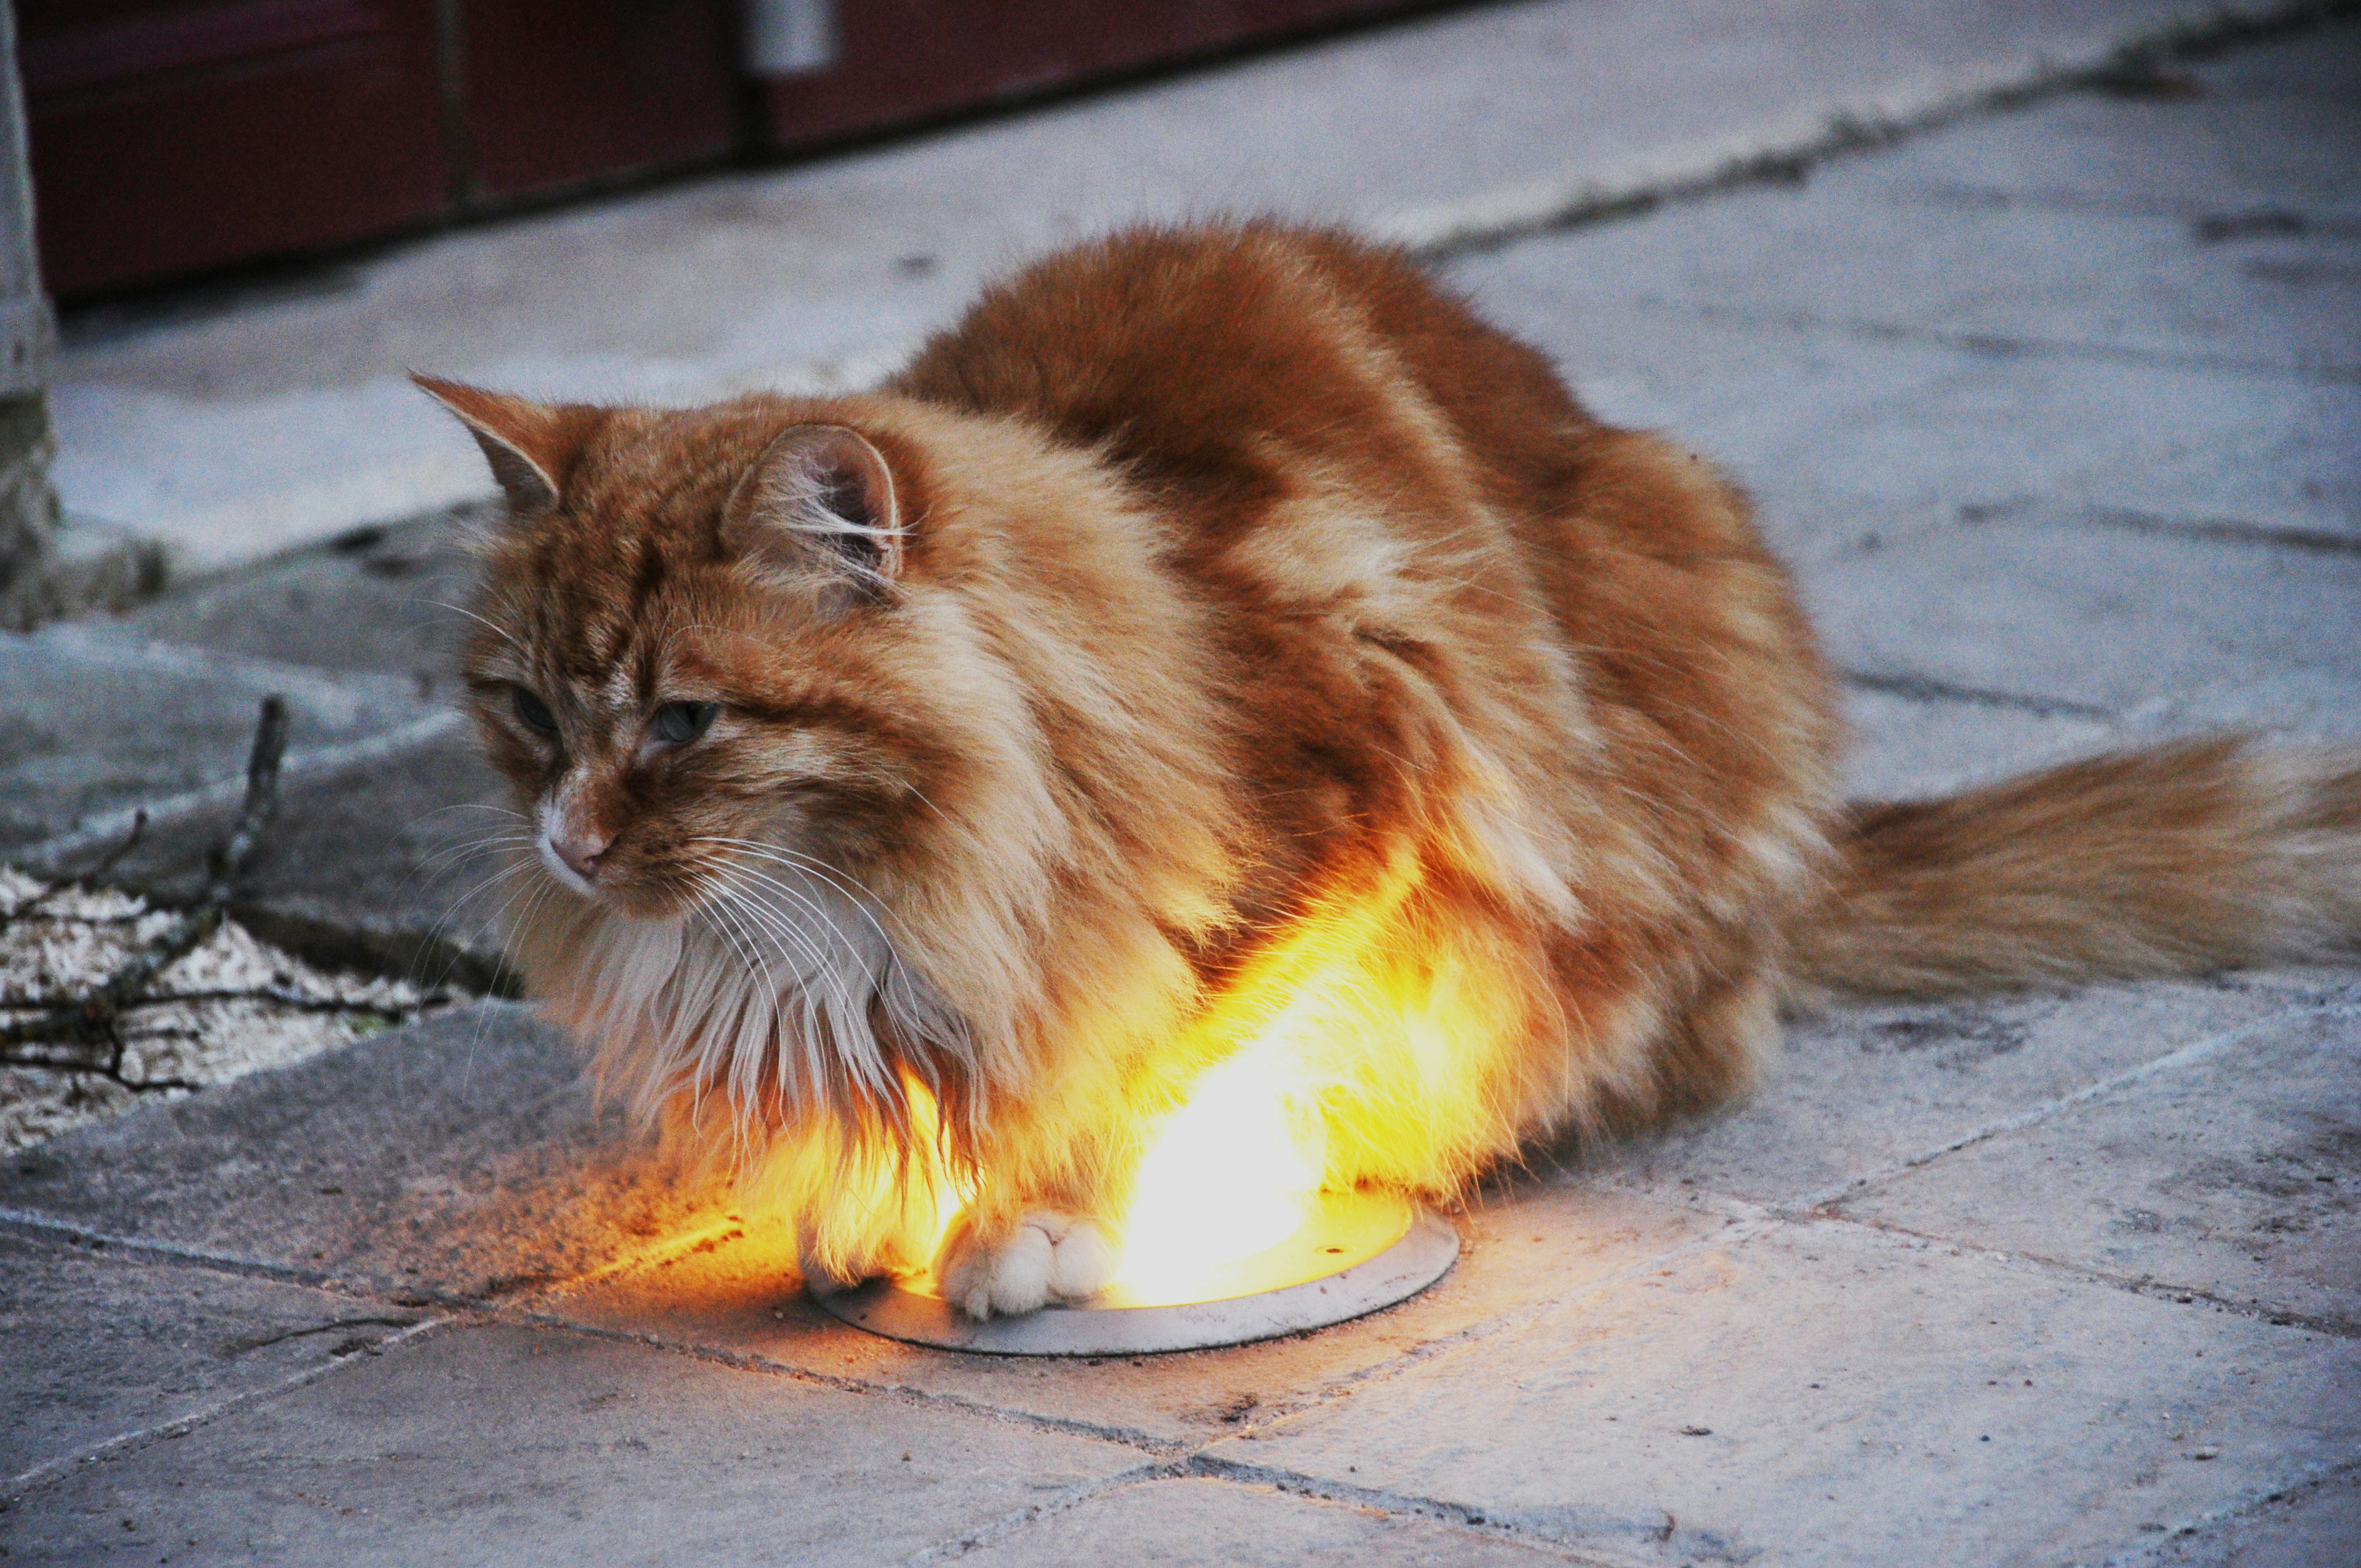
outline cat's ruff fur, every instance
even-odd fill
[[[973,1313],[1024,1311],[1104,1280],[1142,1143],[1207,1064],[1274,1028],[1335,1183],[1378,1182],[1445,1199],[1532,1138],[1626,1128],[1728,1096],[1776,1039],[1778,1003],[1833,992],[1916,992],[2195,970],[2331,952],[2361,929],[2361,773],[2353,759],[2214,741],[2078,764],[1943,802],[1847,809],[1836,799],[1837,689],[1739,494],[1688,452],[1589,420],[1533,352],[1484,325],[1401,258],[1337,235],[1252,225],[1137,231],[1053,258],[994,290],[876,394],[828,400],[752,397],[691,411],[554,407],[423,380],[478,436],[512,507],[490,538],[467,674],[489,749],[528,809],[600,846],[591,895],[548,872],[512,935],[527,986],[650,1114],[745,1157],[796,1217],[807,1276],[818,1287],[927,1265],[945,1193],[963,1202],[935,1261],[949,1295]],[[677,746],[656,740],[651,715],[673,702],[718,705],[709,732]]]

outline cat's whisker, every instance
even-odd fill
[[[412,601],[445,610],[467,618],[486,628],[509,643],[530,666],[531,661],[530,650],[512,633],[474,610],[441,600],[420,599]]]
[[[724,888],[724,892],[743,915],[772,931],[784,942],[792,942],[812,960],[816,973],[799,982],[806,991],[824,979],[839,1007],[849,1014],[858,1004],[843,966],[820,946],[818,938],[801,929],[795,922],[765,907],[741,890]],[[805,904],[816,920],[822,922],[840,950],[849,956],[851,951],[841,932],[822,909],[807,900]]]
[[[884,1004],[889,1017],[913,1039],[937,1038],[944,1033],[939,1021],[929,1018],[912,998],[919,987],[905,963],[899,948],[863,901],[864,889],[847,886],[818,861],[800,865],[785,858],[796,851],[748,843],[749,852],[760,852],[760,857],[799,872],[818,874],[846,896],[880,940],[883,972],[863,966],[871,991]],[[809,894],[742,864],[736,868],[741,875],[785,894],[826,926],[840,948],[849,954],[858,952],[835,920]],[[922,1075],[932,1076],[931,1063],[922,1066]],[[854,1004],[849,997],[843,1004],[849,1008]]]
[[[757,870],[741,861],[730,867],[740,876],[785,895],[816,919],[823,923],[841,943],[845,936],[835,923],[834,919],[809,893]],[[895,951],[892,938],[854,893],[838,884],[831,883],[862,916],[890,955]],[[792,870],[807,872],[809,869],[765,856]]]
[[[823,878],[847,894],[875,928],[881,939],[892,940],[872,912],[872,906],[884,907],[875,894],[850,873],[788,846],[720,836],[703,836],[688,840],[695,843],[708,843],[740,850],[754,859],[771,861]]]

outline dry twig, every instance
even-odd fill
[[[262,699],[258,726],[248,761],[247,789],[240,813],[228,832],[208,853],[206,880],[194,905],[99,985],[30,1017],[0,1026],[0,1064],[76,1068],[115,1075],[119,1073],[123,1047],[117,1025],[125,1013],[147,1001],[149,988],[163,971],[205,941],[219,928],[232,891],[278,806],[279,771],[286,741],[288,713],[284,698],[275,693]],[[104,1050],[107,1060],[67,1062],[39,1053],[19,1056],[16,1047],[66,1041]],[[137,839],[145,817],[135,820],[131,838],[102,864],[112,865]]]

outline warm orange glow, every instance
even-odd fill
[[[1377,873],[1356,895],[1325,899],[1284,939],[1253,961],[1168,1050],[1163,1071],[1196,1075],[1183,1103],[1143,1128],[1145,1152],[1120,1229],[1124,1255],[1111,1293],[1133,1305],[1217,1299],[1246,1280],[1270,1289],[1268,1266],[1236,1266],[1287,1242],[1313,1219],[1321,1192],[1365,1186],[1413,1193],[1453,1190],[1477,1158],[1509,1136],[1497,1078],[1505,1047],[1531,1031],[1532,955],[1422,907],[1417,868],[1406,859]],[[771,1194],[814,1219],[803,1240],[823,1266],[918,1274],[933,1257],[980,1181],[935,1157],[941,1111],[921,1084],[907,1081],[916,1165],[848,1157],[846,1146],[820,1139],[786,1141],[774,1151]],[[882,1255],[870,1239],[889,1224],[894,1245]]]
[[[1131,1295],[1167,1300],[1199,1299],[1222,1267],[1282,1242],[1301,1224],[1329,1170],[1325,1101],[1350,1088],[1390,1042],[1409,1042],[1405,1023],[1422,1008],[1404,989],[1384,939],[1391,918],[1411,888],[1411,877],[1400,872],[1346,907],[1323,911],[1241,979],[1200,1026],[1213,1038],[1245,1042],[1201,1078],[1187,1102],[1159,1127],[1143,1162],[1126,1226],[1126,1258],[1115,1283]],[[1418,1032],[1433,1039],[1432,1022]]]

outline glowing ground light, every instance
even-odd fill
[[[1317,1124],[1291,1093],[1278,1051],[1266,1043],[1206,1072],[1187,1103],[1167,1122],[1142,1163],[1126,1229],[1126,1258],[1113,1284],[1140,1301],[1187,1301],[1223,1267],[1277,1245],[1302,1226],[1319,1187],[1323,1160],[1316,1145]]]
[[[1468,999],[1488,994],[1472,971],[1438,987],[1432,962],[1405,962],[1402,943],[1388,927],[1414,878],[1397,869],[1356,900],[1320,911],[1256,966],[1194,1025],[1209,1047],[1235,1042],[1235,1049],[1191,1084],[1187,1102],[1153,1131],[1122,1226],[1126,1257],[1109,1286],[1087,1301],[1052,1305],[1033,1314],[976,1321],[950,1308],[929,1281],[880,1282],[821,1300],[823,1310],[867,1331],[912,1343],[997,1354],[1093,1355],[1229,1345],[1344,1321],[1415,1295],[1447,1271],[1459,1249],[1454,1228],[1392,1191],[1323,1189],[1327,1158],[1320,1091],[1351,1093],[1374,1057],[1411,1090],[1384,1097],[1384,1115],[1360,1118],[1359,1136],[1413,1138],[1432,1114],[1462,1114],[1464,1045],[1497,1023]]]

